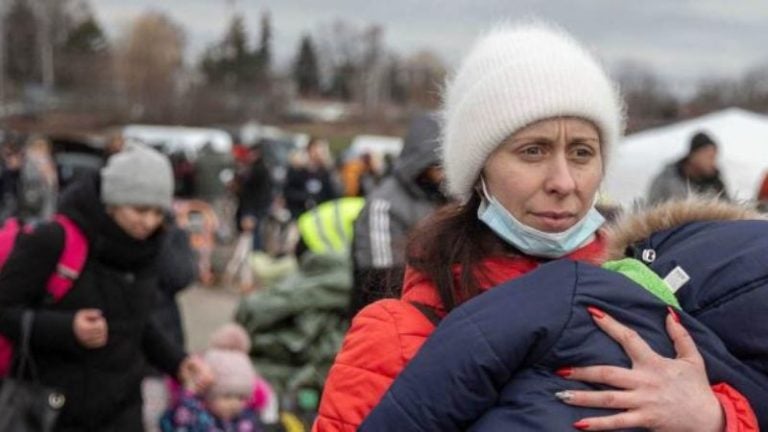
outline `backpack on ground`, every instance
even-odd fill
[[[64,247],[57,263],[56,269],[49,279],[46,285],[46,291],[52,298],[54,302],[59,301],[72,287],[83,268],[87,257],[88,245],[86,237],[78,227],[66,216],[58,214],[52,219],[64,229]],[[13,250],[18,235],[23,232],[28,233],[34,230],[34,226],[21,223],[18,219],[10,218],[0,228],[0,268],[1,270]],[[13,342],[0,335],[0,377],[6,376],[9,372],[13,356]]]

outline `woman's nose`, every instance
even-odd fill
[[[569,163],[564,155],[559,155],[551,160],[550,168],[545,183],[546,192],[562,195],[566,195],[573,192],[576,188],[576,182]]]
[[[142,224],[145,228],[149,230],[153,230],[159,226],[162,217],[157,215],[153,212],[148,212],[142,216]]]

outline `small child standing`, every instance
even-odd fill
[[[178,399],[159,421],[162,432],[261,432],[264,428],[258,413],[253,405],[249,403],[253,396],[256,384],[259,378],[247,354],[250,344],[248,337],[244,329],[238,325],[230,323],[225,325],[213,334],[210,343],[210,348],[203,354],[203,358],[210,367],[215,376],[215,381],[204,395],[197,396],[183,389]]]

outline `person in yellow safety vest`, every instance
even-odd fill
[[[306,249],[317,254],[331,253],[348,254],[351,247],[353,237],[354,223],[365,204],[365,199],[361,197],[344,197],[338,199],[327,201],[300,215],[297,221],[300,239],[296,255],[300,256]]]

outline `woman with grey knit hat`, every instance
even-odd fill
[[[140,385],[147,361],[164,372],[183,379],[201,390],[210,383],[212,377],[209,367],[199,358],[190,356],[169,341],[150,319],[156,297],[157,273],[154,265],[164,234],[161,228],[164,211],[171,209],[173,185],[171,167],[165,156],[145,146],[133,145],[111,157],[100,173],[85,177],[64,191],[58,211],[85,237],[87,253],[85,263],[69,289],[59,298],[52,298],[46,290],[49,277],[59,271],[57,266],[65,244],[65,231],[59,223],[45,223],[19,235],[15,246],[0,274],[0,332],[14,340],[19,341],[25,311],[34,311],[30,340],[31,352],[42,384],[62,391],[66,399],[56,425],[57,431],[139,431],[143,429]]]
[[[591,54],[561,29],[537,23],[498,26],[478,40],[444,89],[442,155],[448,192],[460,202],[437,211],[414,232],[408,245],[407,266],[401,298],[382,300],[363,309],[354,319],[325,384],[315,431],[441,430],[611,430],[706,431],[738,430],[755,422],[745,398],[724,383],[712,388],[700,353],[667,296],[654,296],[618,273],[589,264],[601,264],[605,246],[604,218],[594,207],[611,151],[624,131],[624,109],[617,89]]]

